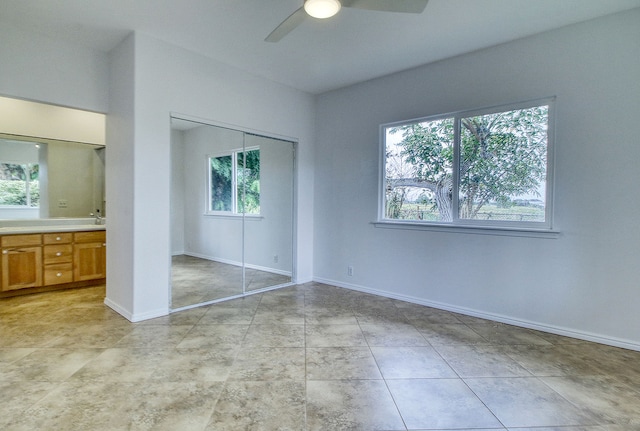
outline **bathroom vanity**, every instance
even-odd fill
[[[82,224],[70,222],[63,224],[43,224],[27,226],[0,226],[0,298],[5,297],[50,290],[80,287],[105,283],[106,276],[106,225]]]

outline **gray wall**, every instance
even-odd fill
[[[429,65],[321,95],[318,99],[316,120],[314,276],[318,280],[533,327],[640,349],[640,302],[638,248],[640,241],[640,200],[635,185],[639,181],[637,164],[640,159],[639,133],[635,125],[640,108],[640,10],[636,10],[569,27]],[[371,223],[377,217],[379,124],[455,111],[534,99],[557,95],[555,226],[561,233],[558,239],[529,238],[375,228]],[[347,265],[354,265],[354,276],[347,276]]]

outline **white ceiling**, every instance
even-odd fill
[[[111,50],[134,29],[154,37],[298,89],[315,94],[552,29],[610,14],[640,7],[640,0],[430,0],[424,13],[419,15],[379,12],[345,8],[336,16],[327,20],[309,19],[278,43],[264,42],[264,38],[283,20],[302,4],[301,0],[0,0],[0,25],[18,26],[47,36],[105,51]]]

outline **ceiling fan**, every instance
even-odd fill
[[[265,41],[270,42],[277,42],[298,26],[306,19],[310,16],[321,19],[328,18],[337,14],[342,7],[362,9],[389,12],[412,13],[418,14],[423,12],[429,0],[304,0],[303,6],[298,9],[287,18],[266,37]]]

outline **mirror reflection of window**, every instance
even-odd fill
[[[0,162],[0,205],[28,207],[38,208],[39,204],[39,165],[30,163],[22,164]]]
[[[209,206],[209,211],[231,212],[233,209],[233,159],[232,155],[224,155],[226,156],[210,157],[210,186],[211,196]]]
[[[209,197],[207,210],[212,213],[247,214],[260,215],[260,148],[247,150],[236,150],[223,155],[209,157]]]
[[[260,214],[260,149],[254,149],[248,150],[238,156],[237,161],[237,196],[243,197],[243,199],[239,199],[237,213],[256,214]]]
[[[42,189],[46,183],[46,167],[41,164],[41,144],[36,142],[0,138],[0,218],[20,219],[27,218],[38,218],[40,212]]]

